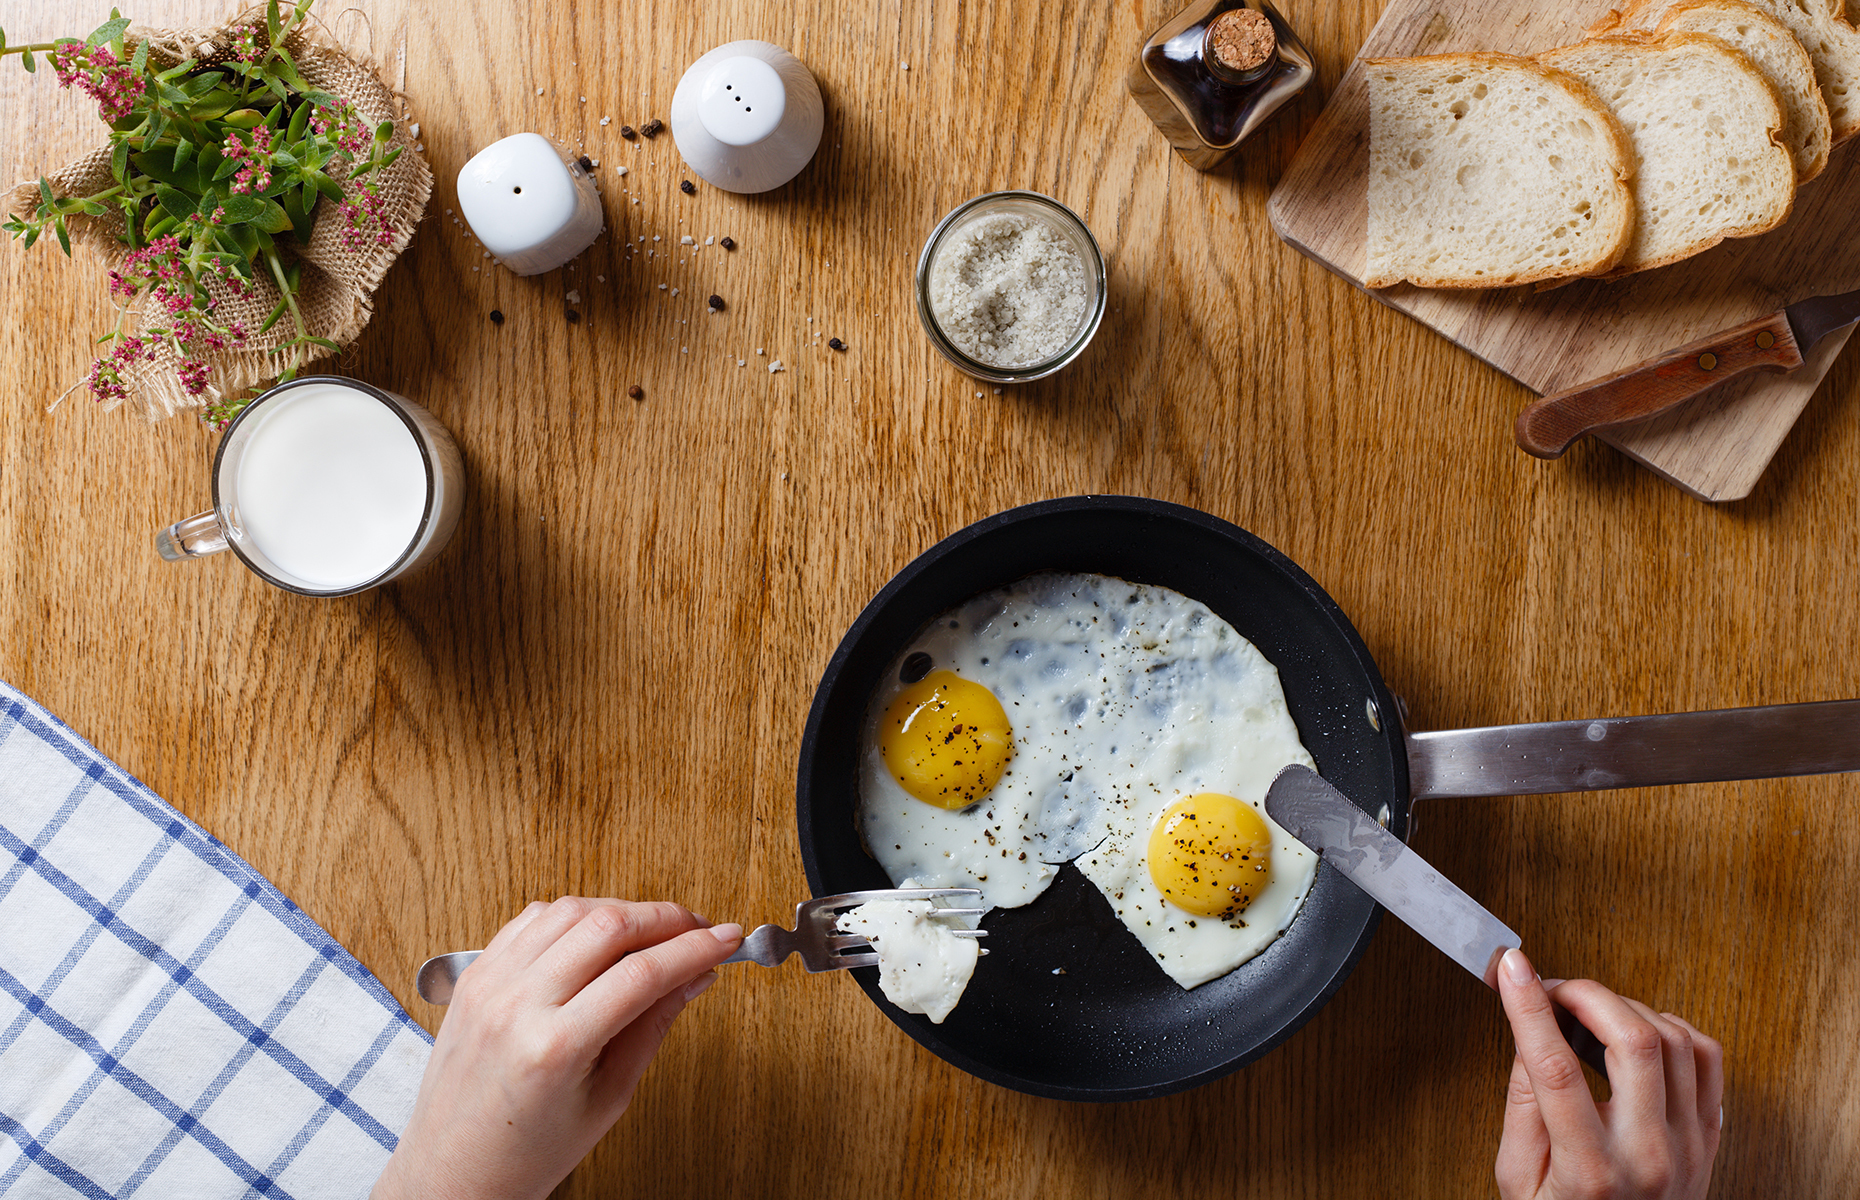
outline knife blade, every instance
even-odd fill
[[[1496,992],[1499,964],[1506,950],[1521,947],[1521,938],[1320,776],[1304,766],[1292,765],[1280,770],[1267,794],[1264,807],[1271,818],[1399,919]],[[1607,1078],[1603,1044],[1565,1009],[1553,1003],[1559,1027],[1579,1058]]]
[[[1802,366],[1809,351],[1825,337],[1860,322],[1860,290],[1806,299],[1738,327],[1692,343],[1617,373],[1533,402],[1518,415],[1514,432],[1519,447],[1541,458],[1557,458],[1575,441],[1594,429],[1651,418],[1719,384],[1757,370],[1792,371]]]

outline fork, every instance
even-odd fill
[[[837,933],[837,913],[869,902],[895,900],[978,901],[980,889],[919,888],[858,891],[814,899],[797,904],[794,930],[771,924],[760,925],[746,936],[740,948],[723,963],[751,962],[772,968],[797,952],[809,973],[876,965],[880,959],[863,936]],[[423,999],[437,1005],[449,1004],[460,976],[483,951],[471,950],[438,955],[424,962],[416,974],[416,989]],[[936,917],[981,916],[986,908],[935,908]],[[987,930],[957,929],[955,937],[985,938]]]

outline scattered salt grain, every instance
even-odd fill
[[[544,94],[544,89],[540,87],[536,89],[536,95],[540,96]]]
[[[681,244],[688,245],[695,245],[695,239],[689,235],[685,235],[681,237]]]
[[[993,394],[998,395],[1002,394],[1002,389],[996,387]]]
[[[658,290],[666,290],[667,285],[661,282],[658,286]]]
[[[704,244],[708,246],[715,243],[715,239],[714,235],[710,237],[707,237]]]
[[[661,235],[653,235],[653,241],[657,242],[661,241]]]
[[[675,288],[671,288],[670,295],[675,296],[679,293],[679,289]]]
[[[572,303],[579,303],[581,299],[580,295],[577,289],[571,289],[566,295],[567,302]]]
[[[781,361],[779,359],[772,361],[768,368],[769,373],[777,373],[785,369]]]
[[[755,352],[759,357],[764,354],[764,348],[757,348]]]
[[[624,165],[620,165],[617,169],[617,174],[623,177],[628,174],[628,168]]]
[[[688,354],[690,348],[686,347],[681,348],[681,352]]]
[[[611,123],[611,116],[603,116],[598,123],[602,126],[605,126]]]
[[[597,275],[597,282],[605,282],[605,275]]]
[[[930,308],[940,328],[963,353],[991,366],[1018,367],[1043,362],[1062,350],[1077,335],[1087,309],[1084,263],[1070,240],[1046,222],[1023,214],[996,213],[976,219],[946,238],[930,270]]]

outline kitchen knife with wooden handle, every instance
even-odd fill
[[[1723,382],[1757,370],[1791,371],[1803,365],[1806,353],[1825,336],[1860,321],[1860,290],[1804,300],[1744,325],[1701,340],[1613,375],[1539,400],[1526,407],[1516,420],[1515,435],[1519,447],[1540,458],[1557,458],[1577,439],[1598,428],[1643,420],[1659,414]]]

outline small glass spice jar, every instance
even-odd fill
[[[1133,97],[1188,164],[1203,172],[1220,164],[1248,136],[1310,83],[1315,73],[1310,54],[1287,23],[1267,0],[1200,0],[1157,28],[1148,38],[1125,79]]]
[[[1106,307],[1106,267],[1100,248],[1088,227],[1069,207],[1039,192],[1016,190],[982,194],[954,208],[927,237],[916,270],[916,300],[921,323],[934,347],[951,363],[974,378],[999,383],[1023,383],[1054,374],[1080,357],[1098,330]]]

